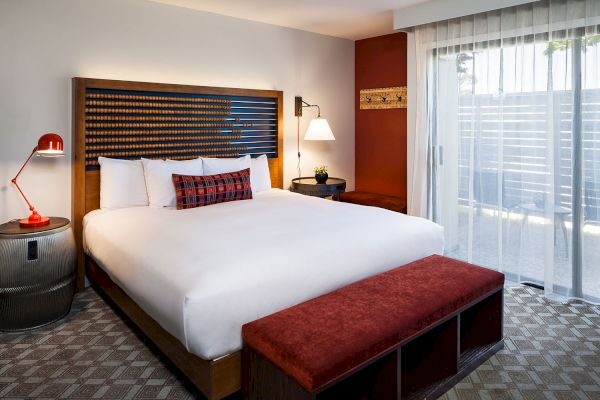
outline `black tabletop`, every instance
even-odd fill
[[[59,217],[50,217],[50,222],[46,225],[35,227],[21,227],[19,224],[19,220],[14,220],[0,225],[0,235],[13,235],[26,234],[37,233],[51,230],[60,228],[70,223],[70,219]]]
[[[317,183],[316,179],[313,177],[303,177],[299,178],[296,178],[292,180],[293,183],[305,185],[320,185],[322,184]],[[326,182],[322,185],[335,185],[341,184],[346,182],[344,179],[332,177],[329,177]]]

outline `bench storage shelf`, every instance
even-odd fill
[[[289,317],[307,315],[293,310],[297,307],[308,307],[307,303],[315,300],[317,308],[325,308],[328,302],[321,297],[287,310],[282,320],[269,321],[269,316],[260,321],[258,330],[244,329],[245,344],[242,355],[242,384],[244,397],[250,399],[310,399],[314,400],[337,399],[375,400],[400,399],[435,399],[443,394],[493,354],[503,347],[503,285],[497,280],[494,289],[489,290],[439,318],[414,334],[403,337],[394,345],[365,361],[343,364],[350,367],[341,373],[329,375],[325,383],[314,380],[315,376],[308,376],[305,380],[306,371],[311,372],[310,362],[303,364],[308,358],[285,356],[289,363],[279,362],[277,358],[267,354],[271,348],[277,351],[283,349],[275,336],[269,334],[276,332],[279,338],[282,330],[269,331],[268,326],[284,321]],[[451,267],[456,262],[458,267],[477,267],[438,256],[428,262],[434,266],[436,261],[442,261]],[[350,300],[348,289],[374,278],[370,278],[331,293]],[[314,340],[317,352],[324,345],[334,346],[326,340]],[[364,327],[357,323],[357,335],[368,334]],[[413,264],[385,273],[389,274],[409,267]],[[391,299],[398,299],[396,294],[389,293]],[[310,334],[314,335],[316,328],[310,327]],[[255,333],[261,338],[252,340]],[[362,349],[356,346],[356,352],[360,353]],[[300,366],[300,372],[295,370],[295,366]],[[411,277],[401,276],[402,281]],[[372,313],[378,313],[371,305]],[[305,322],[311,326],[311,320]],[[341,295],[335,292],[344,291]],[[416,291],[407,295],[415,295]],[[360,360],[359,356],[352,359]]]

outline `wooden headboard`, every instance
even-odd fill
[[[82,246],[82,219],[85,214],[98,208],[100,203],[100,176],[97,156],[127,159],[152,158],[191,159],[199,156],[220,157],[267,154],[273,187],[283,188],[283,95],[282,91],[209,87],[80,78],[73,78],[72,177],[72,219],[78,250],[78,267],[77,286],[79,291],[84,288],[84,272],[85,256]]]

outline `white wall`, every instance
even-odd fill
[[[0,222],[28,215],[27,207],[10,181],[41,135],[51,131],[60,133],[65,141],[67,157],[57,159],[35,158],[20,177],[21,186],[42,214],[70,217],[71,95],[71,78],[75,76],[97,78],[228,87],[284,90],[284,144],[285,186],[296,176],[296,120],[293,114],[294,95],[302,95],[308,102],[320,104],[324,118],[328,118],[337,140],[329,143],[302,142],[302,175],[311,175],[315,164],[324,163],[330,167],[330,175],[348,178],[350,190],[354,187],[354,43],[350,41],[140,0],[1,0],[0,5]],[[301,122],[302,135],[314,111],[306,110]]]

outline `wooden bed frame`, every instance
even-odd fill
[[[89,88],[122,91],[156,92],[206,95],[263,97],[277,99],[277,157],[268,159],[272,183],[272,187],[283,188],[283,95],[282,91],[207,87],[78,78],[73,78],[72,87],[73,95],[72,158],[72,221],[76,238],[78,259],[77,280],[78,291],[84,290],[84,277],[86,273],[91,284],[125,314],[181,371],[209,400],[221,399],[239,390],[241,386],[241,355],[239,351],[214,360],[204,360],[188,352],[179,340],[165,330],[136,304],[96,263],[93,259],[84,253],[82,245],[82,219],[86,213],[99,208],[100,200],[100,177],[99,170],[86,170],[86,92]],[[206,155],[199,151],[197,156]]]

